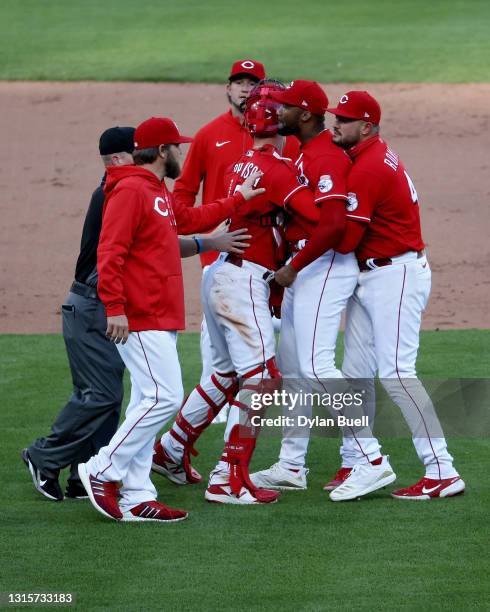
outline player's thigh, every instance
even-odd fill
[[[231,359],[236,370],[240,374],[244,374],[257,365],[266,361],[275,354],[275,342],[273,326],[268,304],[269,294],[269,289],[266,283],[259,277],[246,270],[229,265],[216,273],[213,286],[210,292],[208,303],[216,321],[223,332]]]
[[[294,323],[294,293],[295,289],[293,283],[293,286],[285,290],[281,310],[281,326],[277,351],[277,360],[278,366],[284,378],[299,378],[301,374],[298,361]]]
[[[347,303],[344,339],[344,355],[342,367],[342,371],[345,377],[355,379],[370,378],[374,377],[377,369],[374,342],[373,327],[370,315],[361,302],[359,297],[360,287],[358,287]]]
[[[169,406],[173,404],[180,405],[183,399],[183,388],[181,370],[177,352],[175,332],[150,330],[130,333],[127,343],[117,345],[120,354],[131,375],[131,379],[135,382],[143,402],[147,401]]]
[[[424,268],[419,260],[405,264],[389,266],[365,273],[364,286],[366,290],[363,299],[368,308],[373,324],[376,359],[380,378],[389,378],[401,376],[415,377],[415,366],[419,343],[419,337],[422,315],[428,300],[431,280],[428,265]]]
[[[335,274],[335,261],[325,266],[321,258],[302,271],[296,282],[293,319],[297,343],[297,353],[302,375],[308,378],[320,378],[339,377],[340,373],[335,366],[335,351],[337,338],[341,320],[341,314],[354,290],[358,273],[354,268],[344,275]]]

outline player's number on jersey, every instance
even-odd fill
[[[411,196],[413,203],[417,203],[418,201],[418,196],[414,184],[412,180],[406,171],[404,171],[405,176],[410,190]]]

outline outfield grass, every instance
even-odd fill
[[[427,503],[406,503],[390,499],[387,491],[378,492],[360,502],[332,504],[320,486],[338,465],[338,441],[313,438],[309,455],[309,491],[285,493],[279,503],[270,507],[222,507],[203,502],[204,485],[181,489],[156,476],[154,480],[162,500],[192,511],[189,521],[174,525],[119,524],[103,519],[86,501],[51,503],[35,492],[18,452],[36,436],[45,432],[71,389],[62,341],[59,336],[0,336],[3,441],[0,454],[4,501],[2,513],[0,591],[74,591],[77,595],[78,609],[89,610],[360,610],[368,612],[383,610],[488,610],[488,511],[490,500],[489,440],[485,439],[453,439],[449,444],[469,488],[464,497]],[[424,332],[418,369],[422,375],[463,377],[488,376],[490,331]],[[386,439],[383,448],[390,455],[400,485],[411,483],[422,471],[409,440]],[[223,426],[214,426],[200,439],[196,465],[205,475],[215,462],[222,445]],[[186,389],[190,389],[199,375],[198,335],[181,335],[180,346]],[[279,440],[269,438],[259,443],[253,466],[262,468],[275,460]]]
[[[330,0],[269,0],[252,0],[239,4],[223,0],[171,2],[167,0],[107,0],[103,3],[96,0],[3,0],[0,4],[0,79],[26,80],[125,80],[223,82],[232,59],[251,56],[265,62],[271,75],[284,79],[309,78],[325,82],[388,81],[455,82],[490,81],[490,39],[488,32],[490,5],[486,0],[401,0],[393,3],[382,0],[353,0],[341,3]]]

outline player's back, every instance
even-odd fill
[[[361,259],[372,257],[395,256],[410,250],[420,251],[424,246],[421,234],[418,196],[413,183],[398,155],[382,140],[378,137],[363,142],[351,151],[355,162],[349,178],[349,188],[355,195],[360,211],[370,222],[363,240],[356,254]]]
[[[259,149],[251,149],[241,156],[237,162],[231,166],[225,180],[228,195],[232,195],[247,178],[254,172],[263,172],[256,185],[266,189],[265,193],[254,198],[241,207],[240,213],[233,215],[230,221],[230,231],[246,227],[251,237],[249,246],[242,257],[271,269],[277,269],[282,263],[284,244],[283,232],[284,216],[283,208],[289,197],[297,190],[304,188],[299,182],[295,168],[291,160],[282,157],[276,148],[271,145],[265,145]]]

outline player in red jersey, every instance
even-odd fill
[[[252,147],[252,139],[243,121],[244,102],[252,89],[260,80],[265,78],[265,69],[262,63],[252,59],[236,60],[231,67],[226,92],[229,105],[229,110],[202,127],[196,134],[186,157],[181,176],[176,181],[173,193],[176,200],[188,206],[194,206],[202,182],[202,204],[205,205],[225,196],[225,186],[224,179],[226,170],[246,151]],[[205,319],[203,319],[201,331],[202,380],[207,379],[212,372],[211,352]],[[300,145],[295,138],[288,138],[284,150],[284,156],[295,159]],[[218,256],[218,252],[208,252],[200,255],[204,275],[208,266],[214,262]],[[217,419],[226,420],[226,410],[224,410]]]
[[[412,432],[413,443],[420,459],[425,466],[425,477],[412,486],[393,492],[392,496],[399,499],[419,500],[453,496],[464,491],[465,484],[453,466],[453,459],[447,450],[446,441],[430,398],[416,375],[416,362],[422,313],[428,301],[431,284],[431,274],[421,234],[418,197],[414,184],[399,157],[379,136],[381,110],[377,101],[366,91],[350,91],[342,96],[336,108],[328,109],[335,117],[333,142],[348,152],[354,164],[348,178],[349,216],[349,229],[338,249],[344,252],[355,250],[360,269],[357,288],[348,305],[343,370],[345,376],[355,381],[369,382],[371,401],[374,406],[374,377],[377,372],[385,389],[400,408]],[[368,492],[382,475],[377,466],[366,464],[356,466],[341,485],[329,494],[334,501],[353,499]],[[344,440],[342,454],[356,456],[352,440]]]
[[[281,332],[278,350],[278,363],[289,391],[298,395],[302,391],[331,394],[345,390],[346,384],[335,362],[335,349],[342,313],[355,288],[359,271],[354,253],[341,254],[334,248],[342,237],[346,221],[347,189],[347,175],[351,165],[349,157],[332,142],[332,133],[325,128],[324,118],[329,98],[316,82],[296,80],[287,90],[272,95],[283,104],[280,114],[281,125],[280,130],[282,134],[295,134],[301,142],[301,151],[296,164],[304,182],[313,193],[321,214],[319,223],[306,223],[299,218],[293,219],[286,229],[286,236],[294,255],[291,261],[276,274],[276,280],[287,287],[282,306]],[[278,462],[267,468],[251,475],[252,482],[258,486],[281,489],[305,489],[307,485],[307,470],[305,464],[310,428],[298,428],[299,418],[293,426],[285,428]],[[370,432],[362,431],[362,438],[355,437],[366,461],[386,462],[379,453],[379,445]],[[301,405],[301,416],[311,417],[312,405]],[[298,415],[298,405],[289,414]]]
[[[242,214],[231,216],[231,228],[247,226],[250,236],[250,246],[241,257],[222,254],[205,275],[202,296],[206,318],[212,343],[214,373],[193,391],[181,410],[172,429],[156,444],[153,469],[180,484],[199,481],[200,477],[190,465],[189,460],[195,441],[226,401],[232,400],[232,408],[225,437],[227,443],[221,460],[211,474],[205,498],[211,501],[233,504],[269,503],[277,499],[278,494],[253,486],[248,477],[248,466],[255,443],[255,437],[241,435],[238,423],[242,402],[233,399],[238,389],[238,380],[279,378],[280,374],[275,363],[275,339],[269,306],[270,288],[269,281],[283,261],[283,242],[281,218],[284,213],[301,216],[305,222],[316,222],[319,216],[310,190],[300,181],[294,165],[279,154],[284,139],[278,135],[277,104],[269,98],[270,90],[279,86],[266,82],[253,91],[247,102],[246,120],[254,139],[254,148],[249,150],[233,164],[227,177],[228,193],[232,194],[252,172],[263,172],[258,184],[267,190],[256,206],[247,207]]]

